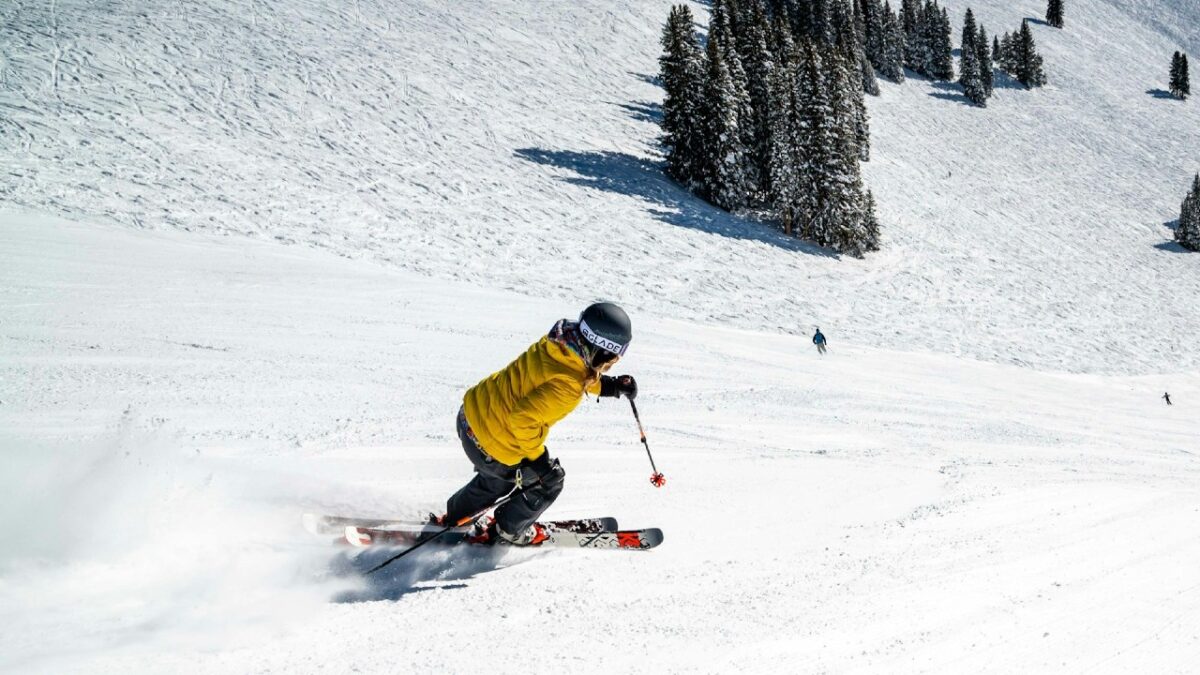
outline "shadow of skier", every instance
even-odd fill
[[[339,603],[354,603],[386,600],[396,601],[411,593],[440,589],[467,588],[467,583],[447,583],[469,580],[477,575],[513,566],[534,558],[528,556],[504,561],[505,555],[513,549],[492,547],[457,546],[453,547],[424,548],[371,574],[365,573],[397,553],[397,549],[385,547],[366,550],[358,554],[342,553],[330,560],[330,572],[336,576],[359,575],[364,581],[364,587],[336,595],[332,601]]]

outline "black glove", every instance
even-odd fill
[[[630,375],[622,375],[615,377],[611,377],[606,375],[602,375],[600,396],[617,397],[623,396],[630,400],[636,399],[638,390],[635,379]]]

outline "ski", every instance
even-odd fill
[[[438,527],[424,521],[396,519],[383,519],[361,518],[304,513],[303,518],[304,528],[316,536],[333,535],[343,535],[348,527],[363,528],[368,530],[411,531],[416,530],[420,533],[425,533],[428,528],[437,531]],[[541,524],[561,530],[580,532],[597,532],[616,531],[618,528],[617,519],[609,517],[549,521]],[[443,537],[460,530],[466,532],[472,527],[468,525],[453,530]]]
[[[538,544],[524,548],[579,548],[648,550],[657,546],[663,542],[663,532],[657,528],[630,530],[603,530],[580,528],[571,529],[559,526],[564,521],[542,523],[548,536],[546,540]],[[410,546],[436,534],[440,529],[435,526],[394,528],[377,528],[346,526],[343,533],[344,541],[355,547],[388,546]],[[471,528],[455,528],[441,535],[435,543],[446,545],[464,544],[489,546],[497,544],[472,536]]]

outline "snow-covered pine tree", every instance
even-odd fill
[[[960,70],[959,83],[962,87],[967,98],[977,106],[985,107],[987,98],[983,84],[981,80],[977,44],[978,30],[972,10],[969,7],[966,11],[962,33]]]
[[[780,0],[786,7],[786,11],[782,14],[776,12],[773,16],[776,18],[786,18],[791,32],[793,36],[804,34],[811,34],[812,19],[811,14],[811,5],[807,2],[797,2],[794,0]]]
[[[704,97],[705,87],[705,67],[703,54],[693,27],[694,18],[687,5],[680,4],[672,8],[662,35],[663,54],[660,58],[660,77],[665,90],[662,127],[664,133],[662,140],[666,154],[668,174],[690,189],[699,189],[705,182],[705,170],[704,147],[707,134]]]
[[[866,196],[864,214],[864,235],[863,248],[867,251],[878,251],[880,247],[880,239],[879,224],[876,209],[876,203],[872,192],[868,190]]]
[[[881,0],[861,0],[861,12],[864,29],[864,50],[876,72],[885,70],[888,35],[886,29],[886,18]]]
[[[1188,71],[1188,63],[1186,54],[1176,51],[1173,56],[1170,72],[1170,93],[1177,98],[1185,100],[1190,93],[1190,79]]]
[[[749,91],[748,77],[742,63],[738,44],[740,25],[735,19],[739,11],[737,0],[713,0],[710,22],[710,41],[715,34],[730,76],[737,107],[738,132],[740,145],[744,149],[742,173],[747,185],[744,200],[738,206],[747,206],[757,199],[760,178],[754,152],[756,141],[755,112]]]
[[[830,103],[827,67],[815,40],[811,36],[802,35],[797,38],[794,76],[793,123],[797,165],[796,169],[797,189],[790,208],[793,231],[803,238],[817,241],[816,221],[824,209],[828,168],[834,154],[835,135],[831,128],[833,123],[833,112]]]
[[[808,0],[809,31],[811,36],[820,43],[826,45],[832,45],[836,39],[832,19],[832,3],[840,0]]]
[[[803,45],[797,88],[798,116],[803,163],[800,170],[802,195],[796,211],[801,236],[843,253],[860,256],[866,251],[863,209],[863,190],[858,150],[858,131],[855,124],[855,100],[862,95],[854,73],[854,65],[840,49],[822,53],[810,43]]]
[[[1187,55],[1183,53],[1182,58],[1182,67],[1181,71],[1182,75],[1181,80],[1182,87],[1181,88],[1183,99],[1190,95],[1190,80],[1188,60]]]
[[[750,148],[755,169],[756,191],[759,195],[765,195],[768,188],[770,145],[767,121],[770,105],[770,74],[774,67],[774,58],[769,46],[770,28],[763,0],[742,0],[743,17],[740,24],[744,33],[736,38],[740,49],[747,81],[747,89],[750,99]]]
[[[995,67],[1000,67],[1003,71],[1003,53],[999,36],[993,36],[992,51],[992,62]]]
[[[1179,51],[1175,51],[1172,58],[1169,77],[1169,88],[1171,95],[1177,98],[1182,98],[1181,87],[1182,65],[1182,56]]]
[[[834,127],[837,134],[836,152],[832,166],[831,181],[827,186],[828,228],[826,235],[835,250],[860,258],[866,252],[865,189],[862,181],[860,161],[866,161],[866,112],[862,93],[856,85],[851,58],[844,51],[833,65],[831,96],[830,100],[835,119]]]
[[[865,29],[858,8],[858,0],[849,0],[849,6],[842,0],[832,0],[832,17],[835,33],[835,45],[843,50],[856,65],[855,70],[860,80],[864,92],[877,97],[880,91],[874,68],[864,48],[865,38]]]
[[[895,83],[901,83],[905,80],[904,69],[906,48],[905,35],[900,18],[892,10],[889,3],[885,2],[884,9],[885,50],[883,57],[883,63],[879,74]]]
[[[1046,15],[1046,20],[1048,24],[1056,28],[1063,28],[1064,24],[1064,0],[1049,0]]]
[[[1027,20],[1023,20],[1019,34],[1015,41],[1015,46],[1017,50],[1017,67],[1016,78],[1027,88],[1031,88],[1045,85],[1047,81],[1043,68],[1043,59],[1037,52],[1033,36]]]
[[[837,33],[835,47],[842,58],[840,60],[830,59],[830,67],[837,66],[850,69],[846,72],[863,85],[848,98],[852,115],[856,153],[861,161],[869,161],[870,155],[869,128],[867,110],[863,91],[877,95],[879,91],[873,68],[867,59],[857,35],[854,21],[846,7],[840,0],[834,0],[834,20]],[[873,93],[869,87],[873,87]]]
[[[1200,251],[1200,174],[1196,174],[1191,189],[1181,205],[1181,212],[1175,233],[1175,239],[1180,245],[1193,251]]]
[[[735,38],[741,35],[740,19],[741,15],[739,0],[712,0],[711,5],[714,10],[718,4],[723,4],[725,11],[725,19],[728,29],[728,34],[731,38]],[[729,47],[734,46],[731,40]],[[710,13],[710,23],[711,21],[711,11]]]
[[[705,154],[707,183],[704,192],[713,204],[730,211],[746,206],[750,201],[754,188],[749,172],[750,162],[749,152],[743,142],[740,117],[748,103],[748,95],[734,80],[727,59],[737,61],[735,50],[729,48],[732,44],[731,30],[722,3],[718,0],[713,2],[713,10],[707,47],[708,71],[706,99],[708,118],[708,134]]]
[[[902,0],[900,14],[905,38],[904,65],[916,71],[923,61],[920,48],[923,37],[921,29],[923,24],[922,15],[922,5],[920,0]]]
[[[984,90],[985,98],[990,98],[994,91],[994,76],[992,54],[992,47],[989,43],[985,27],[980,24],[976,42],[977,55],[980,80]]]
[[[1013,34],[1006,32],[1000,44],[1000,57],[998,61],[1002,70],[1015,77],[1018,70],[1017,46],[1016,39]]]
[[[948,81],[954,80],[952,26],[947,9],[940,8],[935,44],[932,76],[936,79]]]
[[[941,14],[940,9],[935,0],[926,0],[921,15],[920,35],[921,45],[919,56],[921,60],[915,70],[928,77],[935,79],[934,73],[936,69],[937,53],[941,41],[940,28],[940,20]]]
[[[799,211],[803,211],[800,205],[801,188],[799,171],[804,162],[799,141],[801,132],[797,127],[797,88],[795,69],[799,59],[795,54],[795,47],[791,39],[791,29],[780,31],[776,44],[776,66],[770,74],[770,102],[767,119],[770,150],[768,162],[768,199],[772,210],[780,220],[787,235],[794,235]]]

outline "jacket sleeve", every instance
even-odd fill
[[[541,447],[549,427],[563,418],[577,405],[582,395],[578,385],[565,378],[553,378],[543,383],[517,402],[510,416],[510,428],[514,437],[523,450],[534,456],[539,453],[532,452]]]

